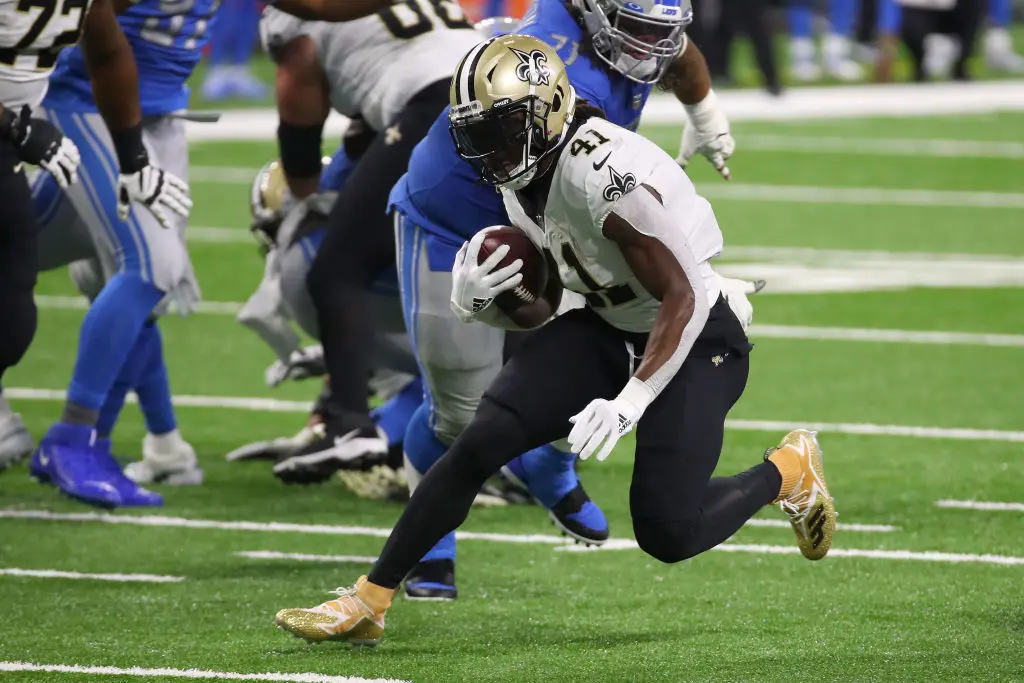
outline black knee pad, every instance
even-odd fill
[[[4,330],[0,337],[0,377],[5,370],[18,364],[29,347],[37,327],[37,311],[31,290],[26,291],[0,286],[0,329]]]
[[[677,563],[695,556],[701,552],[696,543],[698,536],[699,519],[688,521],[662,521],[633,519],[633,524],[635,537],[640,548],[647,554],[664,563]]]

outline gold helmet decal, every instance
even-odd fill
[[[491,39],[474,47],[459,64],[451,83],[450,129],[459,154],[476,168],[485,182],[509,189],[523,188],[536,174],[538,163],[546,156],[557,150],[566,137],[574,115],[576,96],[561,60],[551,46],[531,36],[512,34]]]

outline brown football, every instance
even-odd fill
[[[510,247],[509,251],[496,268],[500,268],[512,263],[517,259],[521,259],[523,263],[521,270],[523,277],[519,285],[513,290],[501,293],[495,299],[495,304],[505,312],[509,312],[533,303],[543,294],[548,282],[548,270],[546,258],[524,231],[514,226],[506,226],[490,231],[480,247],[478,260],[481,264],[498,248],[505,243]]]

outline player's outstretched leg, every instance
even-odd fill
[[[788,433],[775,448],[771,448],[764,457],[776,465],[782,475],[782,486],[779,497],[774,501],[789,518],[802,554],[809,560],[823,559],[830,549],[836,524],[836,515],[833,499],[829,493],[824,475],[822,452],[815,432],[799,429]]]
[[[537,501],[548,510],[552,521],[563,533],[587,545],[600,545],[606,541],[609,535],[609,525],[601,508],[589,498],[575,470],[576,455],[565,453],[550,445],[546,445],[526,453],[502,468],[503,475],[513,482],[526,488]]]

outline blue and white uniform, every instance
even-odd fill
[[[63,192],[48,174],[39,174],[32,191],[40,229],[40,266],[45,270],[85,259],[92,262],[87,269],[78,264],[73,272],[80,287],[95,297],[82,325],[75,368],[68,392],[68,402],[100,414],[96,429],[101,438],[110,433],[127,390],[133,387],[140,396],[150,434],[167,435],[180,446],[164,365],[159,330],[151,316],[173,300],[181,313],[188,313],[199,300],[199,290],[185,244],[186,219],[173,216],[170,228],[164,228],[147,208],[135,204],[127,221],[121,221],[116,213],[119,166],[111,137],[96,107],[82,50],[76,47],[61,53],[38,115],[51,121],[78,146],[82,157],[79,181]],[[186,111],[190,93],[185,83],[200,60],[220,0],[140,0],[119,17],[137,64],[144,141],[152,163],[187,181],[188,161],[184,120],[172,115]],[[57,423],[47,438],[61,446],[64,423]],[[97,282],[86,287],[89,275]]]

